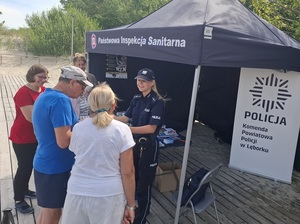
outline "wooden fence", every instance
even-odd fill
[[[30,62],[34,61],[34,63],[39,64],[43,64],[46,62],[58,63],[58,61],[72,62],[70,61],[73,60],[69,57],[58,57],[42,56],[38,56],[22,54],[16,54],[4,53],[0,53],[0,65],[4,65],[13,63],[16,65],[20,65],[28,63],[30,60]]]

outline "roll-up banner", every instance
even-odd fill
[[[229,167],[287,183],[291,183],[294,160],[300,123],[300,72],[283,72],[275,70],[242,68],[241,70],[238,94],[230,158]]]

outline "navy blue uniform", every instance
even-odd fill
[[[165,105],[163,100],[158,98],[157,94],[153,90],[146,96],[144,98],[142,94],[138,94],[134,96],[125,114],[126,117],[131,118],[131,126],[135,127],[147,125],[157,125],[156,131],[152,134],[133,134],[134,139],[136,140],[136,144],[133,151],[134,158],[136,185],[136,199],[138,202],[138,207],[135,213],[135,219],[134,224],[142,224],[146,223],[146,217],[149,212],[150,206],[152,184],[155,177],[156,169],[158,161],[159,149],[158,143],[156,137],[163,123],[164,109]],[[142,137],[146,138],[146,141],[141,144],[137,141]]]

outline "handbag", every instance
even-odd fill
[[[187,180],[184,185],[183,190],[181,204],[181,206],[184,206],[193,193],[197,190],[202,179],[208,171],[208,170],[202,167],[197,171],[189,178]],[[195,195],[193,196],[191,200],[194,205],[205,197],[205,193],[209,185],[209,183],[207,183],[201,186],[201,187]]]

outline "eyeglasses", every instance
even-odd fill
[[[88,86],[82,81],[78,80],[75,81],[81,85],[83,90]]]
[[[49,78],[49,76],[42,76],[38,75],[36,76],[40,79],[42,79],[47,81]]]

